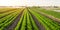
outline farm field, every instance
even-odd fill
[[[0,8],[0,30],[60,30],[60,12],[55,12],[55,11],[47,10],[42,8],[38,8],[38,7],[25,7],[25,8]],[[50,17],[49,15],[51,15]],[[52,17],[52,16],[54,16]],[[56,19],[57,18],[57,19]]]
[[[41,8],[35,8],[38,9],[40,11],[58,18],[60,18],[59,15],[60,15],[60,12],[58,12],[58,10],[53,11],[53,10],[45,10]],[[57,11],[57,12],[56,12]]]

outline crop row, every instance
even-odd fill
[[[14,19],[19,15],[22,10],[14,10],[14,11],[11,11],[7,13],[2,14],[3,16],[0,16],[3,17],[3,18],[0,19],[0,30],[6,29],[6,27],[8,27],[9,25],[12,24],[13,21],[14,21]],[[5,15],[7,15],[6,17]],[[6,14],[4,15],[4,14]],[[3,17],[4,16],[4,17]]]
[[[40,30],[38,26],[39,24],[37,25],[35,21],[34,17],[37,19],[36,22],[37,20],[40,24],[41,23],[41,24],[45,29],[46,30],[60,30],[60,24],[58,22],[51,20],[53,19],[48,18],[45,16],[44,16],[37,11],[39,11],[49,14],[51,14],[49,12],[45,11],[46,10],[39,8],[41,9],[37,8],[36,9],[34,8],[25,8],[21,16],[21,18],[19,15],[20,18],[18,22],[14,28],[12,29],[15,30]],[[6,11],[8,12],[2,11],[3,12],[5,13],[0,14],[0,30],[6,30],[8,26],[9,27],[13,22],[14,20],[15,22],[15,20],[22,11],[24,9],[17,9],[13,10],[13,8],[11,12],[10,10],[9,13],[7,9]],[[55,13],[54,11],[51,15],[54,13]],[[42,26],[41,28],[43,29]],[[35,16],[33,17],[31,16]],[[55,16],[56,16],[56,15],[55,14]],[[18,20],[18,19],[17,18],[17,20]]]
[[[32,9],[29,9],[29,10],[38,20],[45,28],[47,30],[60,30],[60,24],[44,16],[38,13]],[[38,11],[38,10],[37,9],[37,11]]]
[[[36,10],[40,11],[53,16],[60,19],[60,15],[59,17],[60,13],[60,12],[56,12],[51,10],[47,10],[40,8],[36,8]]]
[[[26,10],[28,9],[25,9],[20,19],[20,20],[15,28],[15,30],[38,30],[38,28],[35,23],[32,17],[28,11]]]

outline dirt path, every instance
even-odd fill
[[[39,23],[39,22],[33,14],[31,14],[30,10],[29,12],[31,15],[36,24],[39,29],[40,30],[45,30],[45,29],[41,23]]]
[[[13,30],[16,26],[18,22],[19,21],[22,14],[24,10],[24,8],[21,13],[16,17],[15,21],[13,21],[11,25],[6,28],[6,30]]]
[[[60,12],[60,10],[54,10],[52,11],[59,12]]]
[[[53,20],[56,22],[60,23],[60,19],[59,18],[55,18],[54,16],[49,15],[42,12],[38,11],[38,13],[43,15],[44,16]]]

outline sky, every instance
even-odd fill
[[[0,6],[60,6],[60,0],[0,0]]]

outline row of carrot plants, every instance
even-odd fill
[[[51,15],[55,17],[55,18],[59,18],[60,20],[60,12],[56,12],[51,10],[42,9],[40,8],[36,8],[36,10],[40,11],[49,15]]]
[[[39,10],[35,11],[31,9],[28,10],[38,19],[38,20],[45,28],[47,30],[60,30],[60,24],[44,16],[36,12]]]
[[[28,11],[29,10],[25,9],[20,19],[20,20],[17,25],[14,29],[15,30],[38,30],[38,28],[33,19],[31,15]]]
[[[0,19],[0,30],[4,30],[5,29],[10,25],[11,25],[15,18],[19,15],[22,10],[18,10],[18,9],[14,11],[9,12],[11,13],[11,14],[7,13],[10,14]],[[14,13],[12,13],[12,12],[13,12]]]

